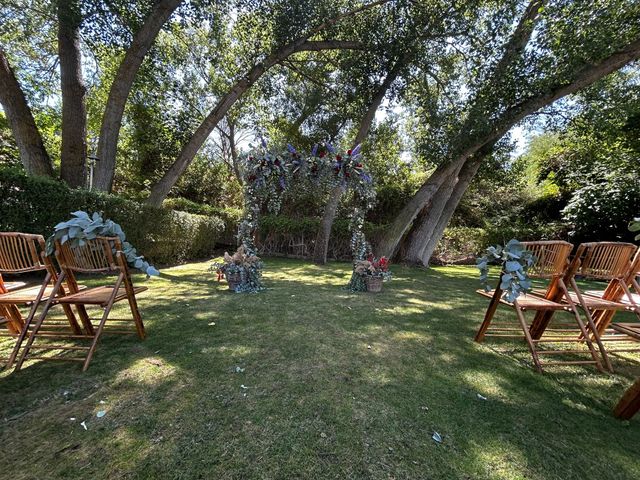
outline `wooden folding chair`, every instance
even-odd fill
[[[83,371],[87,370],[108,319],[114,327],[108,331],[112,333],[135,333],[143,340],[145,336],[144,326],[137,305],[136,294],[145,291],[148,287],[133,287],[120,240],[116,237],[99,237],[93,240],[86,241],[84,245],[72,247],[69,243],[56,242],[56,258],[61,269],[61,273],[54,287],[54,292],[61,287],[63,280],[69,284],[69,293],[57,300],[63,305],[75,305],[82,320],[92,326],[88,336],[70,336],[69,339],[80,340],[88,337],[91,341],[90,346],[74,346],[73,350],[86,353],[84,357],[60,356],[48,358],[83,362]],[[98,274],[117,275],[116,283],[82,290],[78,288],[76,272]],[[48,301],[27,341],[16,367],[18,371],[25,361],[35,357],[29,355],[32,349],[37,348],[34,343],[40,334],[40,328],[53,302]],[[109,319],[110,313],[114,304],[127,299],[132,315],[132,319]],[[98,324],[94,328],[85,306],[94,306],[102,308],[103,312]],[[125,327],[132,321],[134,322],[135,329]]]
[[[583,323],[576,305],[568,295],[567,287],[563,279],[569,265],[569,256],[573,248],[572,244],[562,241],[522,242],[526,249],[532,252],[536,262],[528,271],[529,278],[549,281],[546,290],[541,290],[519,296],[514,302],[509,302],[502,298],[503,292],[499,287],[489,292],[478,290],[479,294],[491,298],[485,317],[475,337],[475,341],[483,342],[486,337],[515,338],[524,338],[528,345],[536,370],[542,373],[543,367],[540,356],[568,354],[589,354],[589,360],[544,361],[544,366],[592,364],[602,371],[600,356],[604,358],[608,368],[610,364],[591,321],[588,327]],[[556,311],[565,311],[571,314],[575,323],[566,323],[549,330],[550,335],[542,339],[542,333],[535,338],[531,333],[531,326],[526,322],[525,311],[535,311],[537,317],[541,314],[552,313]],[[515,310],[518,322],[492,321],[499,304],[505,305]],[[543,343],[577,343],[586,345],[587,349],[544,349],[540,348]],[[595,334],[596,349],[589,333]]]
[[[618,418],[625,420],[631,419],[640,409],[640,377],[635,382],[623,395],[614,409],[614,415]]]
[[[53,295],[54,284],[59,278],[52,263],[44,254],[45,242],[42,236],[15,232],[0,232],[0,273],[15,275],[27,275],[39,272],[45,272],[45,276],[40,284],[29,286],[24,282],[4,282],[0,275],[0,318],[0,324],[4,324],[7,328],[7,332],[0,335],[5,336],[16,337],[16,341],[12,351],[6,362],[7,369],[12,366],[20,348],[30,329],[37,310],[41,304],[50,299],[52,305],[57,303],[58,298],[65,294],[65,288],[61,285],[57,293]],[[81,329],[70,307],[66,304],[63,308],[66,318],[61,322],[58,318],[48,322],[44,334],[54,336],[62,330],[70,330],[75,334],[81,334]],[[19,307],[30,308],[25,320]]]
[[[612,322],[617,311],[626,311],[634,313],[640,321],[640,286],[636,277],[640,274],[640,249],[629,243],[606,242],[584,244],[579,247],[574,263],[569,271],[572,290],[571,296],[582,308],[587,317],[591,317],[603,342],[607,342],[607,352],[640,352],[640,323]],[[604,290],[586,290],[582,292],[575,281],[575,275],[588,279],[604,280],[609,282]],[[632,348],[627,347],[629,343],[634,344]]]

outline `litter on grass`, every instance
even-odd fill
[[[432,434],[432,439],[437,443],[442,443],[442,439],[441,435],[438,432],[434,432],[433,436]]]

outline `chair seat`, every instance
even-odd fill
[[[622,303],[604,299],[600,296],[589,294],[586,290],[582,296],[584,302],[589,309],[616,310],[622,310],[626,309],[626,305]],[[573,292],[568,292],[573,302],[580,305],[577,295]]]
[[[518,297],[517,302],[518,307],[523,310],[531,309],[534,310],[563,310],[567,308],[567,304],[554,302],[532,293],[528,294],[523,294]],[[493,297],[495,290],[487,291],[481,289],[476,291],[479,294],[489,298]],[[501,303],[515,308],[516,305],[503,299],[500,299]]]
[[[4,287],[8,293],[9,292],[10,292],[26,286],[26,283],[22,282],[3,282]]]
[[[588,290],[584,293],[591,297],[602,298],[604,294],[604,290]],[[627,296],[623,294],[623,296],[618,302],[627,306],[632,306],[632,304]],[[636,305],[640,305],[640,294],[632,293],[631,296],[633,301]]]
[[[72,304],[79,304],[106,305],[113,291],[113,286],[101,286],[84,290],[77,293],[65,296],[59,299],[59,303]],[[127,298],[126,288],[120,287],[114,301],[116,302]],[[148,287],[134,287],[133,289],[135,294],[148,290]]]
[[[8,292],[4,294],[0,294],[0,304],[22,305],[31,303],[35,301],[42,285],[35,285]],[[54,287],[50,285],[46,287],[42,300],[47,300]],[[87,288],[84,286],[80,286],[81,291],[82,290]]]

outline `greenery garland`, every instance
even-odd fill
[[[536,259],[530,251],[526,250],[524,246],[518,240],[512,239],[504,246],[497,245],[488,247],[484,255],[477,259],[477,266],[480,271],[480,281],[485,291],[490,291],[491,287],[488,282],[489,264],[496,263],[502,265],[501,276],[499,288],[504,291],[503,298],[507,301],[512,303],[523,293],[528,292],[531,288],[531,282],[527,274],[527,270],[535,264]]]
[[[118,237],[122,245],[122,253],[124,254],[129,266],[141,270],[149,276],[153,275],[155,276],[159,275],[159,271],[145,260],[143,256],[137,254],[136,250],[130,243],[126,241],[126,236],[120,225],[109,219],[104,220],[100,213],[94,212],[92,216],[83,211],[76,211],[71,214],[73,218],[65,222],[58,223],[54,228],[55,233],[47,239],[46,246],[46,255],[52,255],[55,250],[55,241],[59,240],[61,244],[69,242],[73,246],[81,246],[85,245],[87,240],[92,240],[98,237]],[[115,254],[115,247],[113,251]]]

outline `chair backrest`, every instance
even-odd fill
[[[41,235],[29,234],[14,232],[0,232],[0,273],[6,273],[15,274],[46,270],[48,267],[44,262],[41,255],[45,248],[45,243],[44,239]]]
[[[62,244],[58,240],[56,243],[56,256],[60,265],[63,270],[89,273],[106,273],[119,271],[120,267],[115,260],[114,250],[118,251],[122,250],[121,241],[116,237],[98,237],[91,240],[87,240],[81,245],[76,245],[72,246],[70,241]]]
[[[595,242],[591,243],[585,243],[580,245],[576,254],[576,260],[579,264],[575,270],[575,274],[587,278],[605,280],[624,279],[628,276],[631,266],[633,257],[636,251],[636,246],[630,243],[614,242]]]
[[[523,246],[532,253],[536,260],[533,266],[527,270],[527,275],[532,278],[550,278],[559,277],[563,275],[569,264],[568,259],[573,248],[573,244],[563,241],[532,241],[530,242],[522,242]]]

